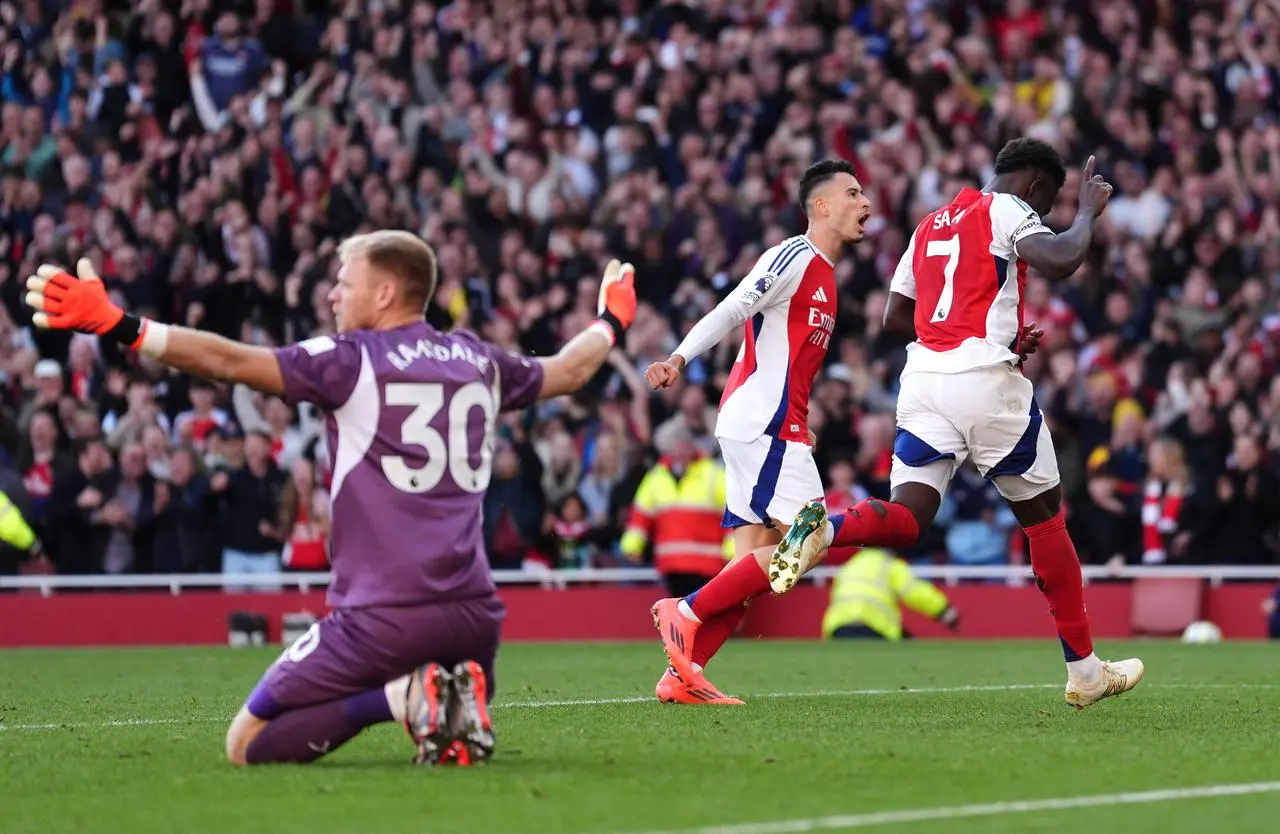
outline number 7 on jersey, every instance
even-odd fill
[[[947,319],[952,305],[954,293],[954,278],[959,259],[960,251],[959,236],[955,235],[945,240],[931,240],[927,242],[925,257],[947,257],[947,261],[943,268],[944,283],[936,308],[931,318],[931,322],[941,322]]]

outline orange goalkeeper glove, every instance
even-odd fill
[[[58,330],[73,330],[110,337],[130,347],[138,347],[145,324],[141,318],[127,314],[109,298],[104,285],[88,258],[81,258],[77,264],[78,279],[59,267],[46,264],[39,267],[36,275],[28,277],[26,303],[36,311],[33,315],[33,322],[37,327]]]
[[[612,332],[614,345],[618,344],[635,318],[637,302],[634,284],[634,267],[629,263],[621,263],[616,259],[612,259],[606,267],[601,286],[598,305],[598,321],[608,326]]]

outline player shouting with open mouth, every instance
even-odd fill
[[[812,166],[802,174],[798,195],[810,222],[806,234],[788,239],[766,251],[734,291],[694,326],[669,359],[649,366],[646,376],[653,389],[671,386],[679,377],[683,367],[738,327],[745,327],[745,339],[722,397],[715,431],[725,461],[727,488],[725,527],[733,528],[736,558],[700,590],[682,599],[661,599],[651,610],[670,662],[656,689],[660,700],[687,703],[741,704],[717,690],[703,677],[702,668],[737,628],[751,599],[770,590],[766,567],[783,529],[794,522],[801,529],[819,530],[826,517],[820,498],[825,491],[812,455],[807,420],[810,389],[827,353],[838,308],[833,264],[846,244],[862,241],[871,206],[849,162],[828,159]],[[803,510],[817,496],[819,503]]]

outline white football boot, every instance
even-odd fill
[[[1105,698],[1130,691],[1142,680],[1145,671],[1143,662],[1135,657],[1123,660],[1111,662],[1101,661],[1101,676],[1094,682],[1090,683],[1082,680],[1069,678],[1065,691],[1065,701],[1079,711]]]
[[[826,551],[825,535],[827,524],[827,511],[822,501],[810,501],[798,512],[791,526],[778,545],[770,559],[768,577],[771,589],[776,594],[783,594],[790,590],[808,570],[821,561]]]

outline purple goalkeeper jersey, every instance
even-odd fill
[[[326,411],[329,449],[333,465],[330,532],[332,575],[328,598],[333,607],[405,605],[482,596],[494,592],[482,536],[482,503],[491,473],[494,422],[498,411],[525,407],[537,399],[544,375],[538,362],[503,351],[466,332],[443,333],[423,322],[385,331],[355,331],[332,337],[322,336],[276,351],[288,400],[312,402]]]

